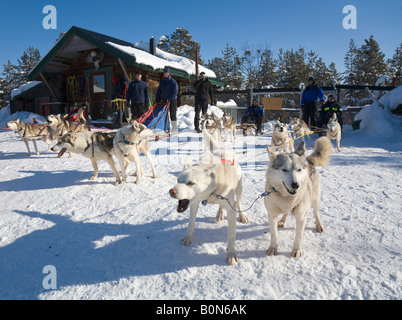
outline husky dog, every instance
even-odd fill
[[[169,190],[170,196],[178,200],[177,212],[184,212],[190,206],[190,215],[188,227],[185,235],[181,242],[186,246],[192,243],[196,217],[200,203],[207,204],[218,204],[219,208],[216,218],[219,223],[223,218],[223,209],[227,210],[228,220],[228,252],[226,260],[231,266],[238,262],[235,249],[236,221],[236,211],[239,212],[239,220],[245,224],[248,220],[247,216],[242,212],[241,200],[242,196],[242,178],[241,169],[235,157],[235,153],[221,147],[213,137],[206,129],[205,121],[203,133],[206,140],[206,146],[212,144],[214,148],[211,151],[207,146],[207,151],[199,163],[192,165],[192,160],[189,156],[184,167],[177,179],[177,184]]]
[[[330,119],[327,125],[327,132],[326,136],[330,139],[332,140],[336,140],[337,151],[341,152],[341,147],[340,143],[341,137],[341,127],[338,121],[337,120],[337,116],[335,112]]]
[[[304,142],[300,143],[297,149],[294,153],[277,153],[267,145],[267,148],[270,160],[266,175],[266,190],[270,194],[264,198],[264,203],[268,213],[268,217],[271,235],[271,244],[266,252],[268,256],[277,255],[278,251],[278,235],[277,230],[278,224],[277,220],[279,215],[283,213],[285,214],[281,220],[279,226],[284,226],[287,216],[291,213],[296,217],[296,235],[291,253],[291,257],[300,257],[303,255],[302,246],[302,240],[307,216],[310,211],[311,207],[313,207],[317,232],[323,232],[324,230],[319,217],[320,199],[320,184],[318,174],[315,168],[317,166],[326,166],[329,162],[329,157],[331,153],[332,147],[330,140],[324,136],[316,140],[315,148],[312,154],[306,158],[305,151]]]
[[[293,141],[290,139],[288,130],[285,124],[280,122],[278,119],[276,123],[275,123],[273,132],[272,137],[272,145],[273,147],[277,147],[279,152],[280,151],[293,152],[294,150]]]
[[[309,133],[310,131],[307,125],[302,119],[296,118],[292,118],[289,123],[289,127],[292,131],[293,129],[293,134],[294,140],[299,139],[297,138],[301,137],[302,141],[305,142],[304,136],[307,136],[308,140],[309,140],[310,146],[313,146]]]
[[[216,135],[218,139],[218,141],[221,141],[222,131],[222,127],[221,120],[216,116],[214,112],[210,113],[212,114],[207,114],[202,120],[203,126],[205,122],[205,126],[206,130],[209,130],[211,134],[215,136]]]
[[[136,184],[140,183],[142,173],[143,173],[141,160],[140,159],[140,154],[144,153],[150,163],[153,175],[153,178],[157,178],[155,168],[152,159],[148,140],[148,136],[152,134],[152,131],[148,129],[145,125],[137,123],[134,119],[131,124],[122,128],[117,131],[113,142],[116,156],[119,162],[122,176],[122,182],[125,183],[127,178],[126,169],[128,165],[129,161],[134,162],[136,167]]]
[[[97,163],[99,160],[103,160],[107,162],[111,168],[116,178],[115,185],[121,183],[120,175],[116,165],[112,157],[114,153],[113,144],[114,132],[107,133],[97,132],[93,133],[89,132],[82,133],[82,132],[76,133],[67,133],[60,138],[57,144],[50,149],[55,152],[59,151],[59,157],[66,151],[80,154],[90,159],[94,169],[94,173],[90,180],[96,180],[98,176],[98,167]]]
[[[39,153],[36,142],[36,139],[40,139],[45,142],[48,146],[47,153],[50,149],[50,146],[52,142],[47,128],[46,126],[37,125],[29,124],[25,124],[18,119],[16,120],[10,121],[6,124],[7,128],[17,132],[24,142],[28,151],[28,156],[31,156],[31,154],[29,146],[28,141],[31,140],[34,146],[37,156]]]
[[[80,108],[77,114],[79,121],[70,122],[70,121],[61,118],[61,114],[55,115],[50,115],[47,117],[48,129],[52,137],[52,139],[56,138],[57,139],[61,138],[64,135],[71,132],[85,132],[89,131],[86,125],[86,121],[83,115],[84,108]],[[69,158],[72,156],[70,151]]]
[[[235,138],[236,140],[236,121],[231,114],[225,112],[223,115],[222,120],[222,125],[225,133],[225,137],[224,141],[228,141],[227,137],[229,129],[230,131],[231,140],[233,143]]]

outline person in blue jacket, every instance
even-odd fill
[[[170,74],[170,68],[165,66],[164,71],[164,77],[161,81],[158,87],[155,99],[157,103],[170,101],[170,118],[172,125],[172,132],[177,132],[177,117],[176,115],[177,105],[178,85],[175,79],[172,78]]]
[[[310,127],[316,130],[317,124],[317,112],[316,101],[320,101],[322,106],[325,103],[324,94],[322,89],[317,86],[313,77],[309,77],[308,82],[309,84],[304,91],[302,95],[301,104],[302,118],[307,125],[310,123]]]
[[[132,119],[137,119],[143,115],[149,108],[149,98],[148,87],[146,83],[142,79],[142,72],[139,70],[135,70],[135,79],[129,85],[127,90],[127,94],[126,98],[131,109],[132,115]]]
[[[258,101],[257,99],[253,99],[252,105],[247,109],[246,113],[247,114],[242,117],[241,121],[243,130],[243,135],[247,135],[247,128],[242,124],[252,123],[256,123],[257,127],[256,131],[256,135],[261,135],[261,129],[263,114],[263,109],[262,107],[258,105]]]

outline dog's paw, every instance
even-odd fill
[[[216,222],[218,223],[222,221],[223,221],[224,217],[224,213],[223,210],[218,210],[218,212],[216,216]]]
[[[266,254],[269,256],[276,256],[278,254],[278,250],[277,247],[271,247],[271,246],[266,250]]]
[[[141,180],[140,179],[136,179],[135,184],[140,184]]]
[[[316,231],[319,233],[323,233],[325,231],[324,228],[321,223],[316,223]]]
[[[284,228],[285,226],[285,222],[283,221],[279,221],[277,225],[278,228]]]
[[[188,236],[185,236],[182,240],[183,245],[186,246],[190,245],[192,242],[192,237]]]
[[[236,264],[239,260],[237,257],[235,252],[228,252],[226,259],[226,260],[230,266],[231,264],[232,266]]]
[[[97,176],[93,175],[95,176],[93,176],[88,179],[92,181],[97,179]]]
[[[298,258],[300,258],[303,254],[302,250],[300,249],[293,249],[291,253],[291,257]]]
[[[244,223],[244,224],[248,222],[248,218],[246,214],[245,216],[245,214],[241,212],[239,215],[239,222]]]
[[[116,185],[114,186],[116,186],[122,183],[122,181],[120,180],[116,180],[114,184]]]

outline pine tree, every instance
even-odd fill
[[[389,64],[391,68],[395,68],[397,71],[396,70],[396,75],[399,80],[398,85],[401,85],[402,83],[402,43],[395,49],[395,53],[392,58],[388,60],[388,64]]]
[[[273,54],[271,50],[270,49],[266,49],[261,52],[261,56],[259,68],[259,74],[257,78],[257,85],[261,87],[262,86],[267,85],[276,86],[277,82],[277,74],[276,70],[278,62],[277,60],[273,58]]]
[[[10,60],[8,60],[7,64],[3,64],[3,70],[2,74],[3,78],[3,84],[2,88],[4,92],[4,96],[3,96],[5,101],[9,101],[11,98],[11,91],[14,89],[18,88],[18,82],[16,78],[16,65],[12,64]]]
[[[365,39],[365,43],[358,49],[356,58],[357,76],[361,85],[374,85],[379,77],[387,73],[388,68],[385,62],[385,55],[380,49],[378,42],[371,35],[369,39]]]
[[[2,78],[0,78],[0,109],[5,106],[6,106],[8,102],[7,103],[6,96],[6,89],[5,87],[6,83],[4,79]]]
[[[22,56],[18,59],[18,63],[16,67],[16,79],[19,88],[19,86],[28,82],[28,75],[29,73],[35,66],[40,60],[40,54],[38,49],[36,49],[32,46],[31,46],[26,50],[25,50]]]
[[[175,33],[174,31],[171,35],[167,35],[161,38],[158,44],[158,48],[167,52],[189,58],[195,61],[196,57],[196,52],[198,52],[199,63],[202,64],[204,63],[201,58],[200,53],[200,44],[198,41],[192,40],[192,35],[190,35],[188,30],[181,28],[176,28]]]
[[[357,66],[357,47],[353,39],[351,39],[349,43],[349,47],[344,59],[345,73],[344,71],[345,79],[347,84],[353,84],[355,80],[356,76]]]

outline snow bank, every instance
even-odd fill
[[[364,108],[356,115],[355,120],[361,120],[360,127],[364,135],[374,138],[393,138],[397,137],[399,138],[402,132],[402,117],[391,113],[390,111],[396,109],[400,103],[402,105],[402,86],[400,86],[384,95],[379,101],[384,105],[384,109],[380,107],[378,103],[376,102]]]
[[[181,132],[182,130],[195,129],[194,124],[195,111],[194,107],[187,105],[183,105],[178,109],[177,114],[178,124],[178,128],[179,128]],[[223,111],[219,108],[218,107],[209,105],[208,108],[208,113],[210,113],[214,112],[218,117],[222,117],[223,115]]]

